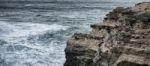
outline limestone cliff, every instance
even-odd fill
[[[117,8],[113,10],[113,11],[106,15],[106,17],[102,23],[91,25],[92,30],[89,34],[75,33],[72,37],[72,38],[68,40],[66,50],[65,48],[66,58],[66,64],[65,62],[64,66],[150,66],[150,2],[141,3],[137,4],[133,7],[126,8],[120,7]]]

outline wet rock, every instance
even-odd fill
[[[133,7],[126,8],[120,7],[117,8],[113,10],[113,11],[106,15],[105,19],[104,17],[104,22],[102,23],[91,25],[92,31],[88,34],[76,33],[68,40],[66,50],[65,48],[66,57],[66,61],[64,65],[65,66],[150,66],[150,2],[143,2],[145,3],[141,3],[137,4]]]

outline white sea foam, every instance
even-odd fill
[[[68,26],[64,26],[56,24],[49,25],[45,24],[33,23],[21,23],[11,24],[4,22],[0,22],[0,29],[2,29],[4,33],[5,32],[10,33],[6,35],[4,35],[10,37],[25,36],[34,35],[41,34],[47,31],[52,31],[50,32],[57,31],[64,30],[68,29]]]
[[[28,63],[32,65],[33,66],[50,66],[54,66],[56,65],[50,63],[60,63],[60,60],[62,65],[64,63],[61,61],[65,61],[64,58],[62,58],[61,57],[63,56],[64,54],[63,50],[62,50],[58,47],[62,47],[61,45],[59,46],[54,46],[56,45],[55,41],[51,41],[48,45],[38,44],[37,40],[32,40],[37,44],[33,44],[29,42],[28,42],[27,38],[32,35],[38,36],[47,32],[54,32],[63,30],[67,30],[69,28],[68,26],[64,26],[56,24],[46,25],[47,24],[31,23],[18,23],[12,24],[5,22],[0,22],[0,27],[3,31],[3,32],[7,32],[7,34],[5,33],[2,36],[4,37],[0,37],[1,38],[6,40],[9,44],[4,45],[6,46],[1,46],[0,50],[1,54],[1,58],[2,57],[4,58],[6,62],[16,62],[11,66],[18,66],[23,65],[21,66],[26,66],[26,63]],[[55,61],[56,57],[58,57],[59,57],[62,59],[59,60]],[[56,54],[60,54],[57,56],[56,55]],[[9,50],[6,49],[8,48]],[[59,65],[61,64],[56,64]],[[14,60],[11,60],[12,59]]]

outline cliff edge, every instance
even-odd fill
[[[124,8],[122,7],[118,7],[108,14],[107,14],[102,23],[96,24],[91,25],[92,31],[88,34],[76,33],[68,40],[66,50],[65,48],[66,57],[66,61],[64,65],[65,66],[150,66],[150,2],[146,2],[142,3],[139,3],[137,4],[133,7]]]

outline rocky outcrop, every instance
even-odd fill
[[[133,7],[126,8],[120,7],[117,8],[113,10],[113,11],[106,15],[106,17],[102,23],[91,25],[92,30],[89,34],[75,33],[72,37],[72,38],[68,40],[66,50],[65,48],[66,58],[66,64],[65,62],[64,66],[150,66],[150,2],[141,3],[137,4]]]

